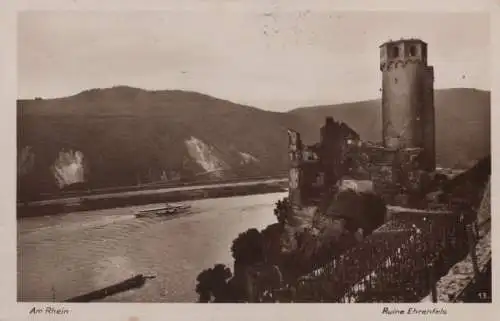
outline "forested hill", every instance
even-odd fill
[[[346,122],[361,134],[362,138],[372,140],[380,135],[380,102],[376,100],[337,105],[306,107],[283,113],[270,112],[197,93],[177,90],[151,91],[123,86],[90,90],[66,98],[18,100],[18,170],[20,198],[28,198],[46,192],[53,192],[76,184],[92,188],[129,185],[159,181],[185,181],[281,174],[286,169],[288,157],[286,128],[292,128],[302,133],[307,142],[319,138],[319,128],[327,115]],[[438,162],[444,166],[467,165],[489,153],[490,135],[490,93],[471,89],[449,89],[436,91],[437,140]]]

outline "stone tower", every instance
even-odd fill
[[[382,73],[382,133],[384,146],[392,149],[405,148],[423,148],[421,163],[421,169],[433,171],[436,165],[435,156],[435,117],[433,93],[434,72],[432,66],[427,65],[427,43],[417,39],[404,39],[406,40],[390,41],[380,45],[380,69]]]

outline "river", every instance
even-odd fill
[[[181,202],[191,206],[189,213],[171,219],[159,218],[135,218],[134,213],[139,210],[158,206],[154,204],[141,206],[73,213],[62,215],[19,219],[17,224],[18,242],[18,301],[60,301],[116,283],[139,273],[157,275],[155,279],[150,280],[141,288],[114,295],[103,300],[109,302],[194,302],[198,298],[195,290],[196,276],[204,269],[221,262],[232,269],[231,244],[235,237],[250,228],[262,229],[268,225],[276,222],[273,210],[276,201],[286,196],[286,192],[269,194]]]

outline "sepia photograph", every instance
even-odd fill
[[[17,16],[17,302],[216,303],[492,303],[492,265],[490,203],[491,150],[490,115],[490,15],[485,12],[344,11],[271,7],[267,10],[47,11],[20,11]],[[385,314],[398,314],[388,308]]]

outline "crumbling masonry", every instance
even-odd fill
[[[435,122],[433,94],[433,67],[427,65],[427,43],[417,39],[388,41],[380,46],[380,69],[382,73],[382,145],[361,141],[359,135],[346,124],[328,117],[325,124],[321,129],[321,139],[319,143],[307,146],[303,144],[299,133],[289,129],[289,195],[292,211],[287,228],[291,240],[297,231],[312,228],[318,216],[323,215],[329,206],[343,181],[349,179],[371,181],[375,192],[389,202],[393,202],[399,197],[404,199],[402,203],[408,202],[408,198],[412,195],[420,196],[424,194],[429,175],[435,170]]]

